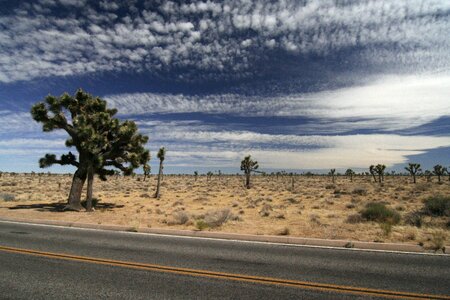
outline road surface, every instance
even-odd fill
[[[356,250],[315,248],[262,243],[179,237],[122,232],[91,230],[4,222],[0,222],[0,299],[379,299],[384,298],[419,299],[423,298],[450,299],[450,256],[360,251]]]

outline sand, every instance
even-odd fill
[[[59,210],[66,201],[72,177],[68,175],[56,175],[4,174],[0,179],[0,216],[35,219],[60,220],[85,223],[126,225],[138,228],[143,227],[189,229],[198,229],[198,220],[202,220],[206,214],[222,209],[230,209],[231,215],[223,225],[212,228],[208,227],[203,230],[264,235],[275,235],[288,234],[292,236],[334,239],[348,239],[360,241],[399,242],[422,245],[433,248],[437,238],[450,241],[449,218],[424,216],[421,228],[404,223],[408,213],[422,209],[424,199],[437,194],[450,196],[450,182],[444,177],[442,184],[438,184],[435,177],[432,182],[426,182],[426,178],[420,177],[417,184],[413,184],[410,177],[402,176],[386,176],[383,185],[373,182],[373,178],[366,176],[356,176],[351,183],[349,178],[342,176],[337,177],[333,185],[329,176],[294,176],[294,186],[290,176],[252,176],[252,189],[246,189],[243,184],[245,179],[241,176],[214,176],[209,182],[205,176],[199,176],[196,181],[194,176],[170,175],[164,176],[160,200],[153,198],[156,182],[156,176],[152,176],[143,182],[143,175],[131,177],[111,177],[105,182],[96,179],[94,186],[94,197],[99,198],[99,204],[95,212],[63,212]],[[381,202],[400,213],[402,220],[399,224],[388,228],[375,222],[364,221],[352,224],[347,221],[348,216],[357,214],[370,202]],[[363,191],[363,196],[353,192],[358,189]],[[185,221],[182,216],[187,217],[187,222],[183,224],[176,224]]]

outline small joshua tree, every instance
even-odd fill
[[[198,171],[194,171],[194,175],[195,181],[197,181],[198,175]]]
[[[445,175],[446,169],[447,168],[445,168],[440,165],[436,165],[432,168],[434,169],[433,173],[438,177],[438,181],[440,184],[441,180],[441,176]]]
[[[207,181],[210,181],[213,175],[213,172],[209,171],[208,171],[206,175],[207,175]]]
[[[416,175],[417,173],[422,171],[421,169],[421,165],[419,164],[413,163],[409,163],[407,168],[406,166],[405,169],[406,170],[407,170],[413,178],[413,183],[416,183]]]
[[[425,177],[426,175],[427,182],[431,182],[432,181],[432,177],[433,173],[431,171],[427,170],[424,172]]]
[[[386,168],[386,166],[381,164],[379,164],[375,166],[375,172],[378,176],[378,182],[381,184],[384,179],[384,172]]]
[[[106,101],[86,93],[80,89],[72,96],[64,93],[61,97],[47,96],[45,100],[34,105],[31,110],[31,114],[34,120],[42,124],[44,133],[60,129],[66,131],[69,137],[66,141],[66,147],[75,147],[79,157],[71,153],[61,155],[58,159],[55,154],[47,154],[38,161],[41,168],[49,167],[55,164],[75,166],[76,170],[73,176],[71,188],[66,209],[79,211],[83,209],[81,202],[81,196],[84,185],[87,179],[87,194],[86,209],[91,211],[94,174],[98,174],[101,180],[107,180],[106,176],[114,174],[114,168],[118,169],[126,175],[132,174],[134,170],[147,161],[149,157],[149,151],[143,148],[149,138],[138,133],[136,124],[131,121],[121,121],[113,116],[117,113],[117,109],[108,109]]]
[[[143,166],[143,168],[144,176],[143,181],[145,181],[147,176],[149,176],[151,172],[151,166],[147,163],[146,162]]]
[[[159,199],[160,197],[160,187],[161,177],[163,173],[163,162],[165,158],[166,151],[164,147],[160,148],[157,154],[157,158],[160,160],[158,176],[157,183],[157,188],[154,197]]]
[[[254,161],[252,160],[250,155],[247,155],[241,162],[241,171],[244,171],[244,173],[246,177],[245,185],[247,189],[250,189],[251,183],[250,185],[250,180],[251,172],[252,172],[258,169],[259,166],[257,161]]]
[[[347,169],[345,173],[346,176],[349,177],[351,182],[353,182],[353,177],[356,173],[351,169]]]
[[[369,168],[369,172],[372,176],[374,180],[374,182],[377,182],[375,175],[376,173],[375,166],[373,165],[372,164]]]
[[[332,183],[335,183],[335,174],[336,170],[335,169],[331,169],[329,173],[327,174],[330,175],[332,178]]]

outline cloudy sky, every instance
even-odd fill
[[[371,164],[381,163],[399,171],[406,162],[418,162],[428,168],[435,164],[450,165],[450,0],[358,0],[204,1],[118,1],[56,0],[18,1],[0,0],[0,169],[4,171],[38,171],[38,159],[46,153],[64,153],[64,132],[42,133],[29,114],[30,106],[50,94],[59,95],[66,91],[72,94],[80,87],[107,100],[111,106],[118,108],[121,118],[135,120],[143,133],[150,136],[148,147],[154,155],[160,146],[167,147],[166,172],[216,171],[237,172],[242,156],[250,154],[259,161],[262,170],[290,170],[365,169]],[[52,168],[51,171],[71,171],[67,168]]]

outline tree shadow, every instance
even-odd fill
[[[64,210],[66,203],[37,203],[39,204],[34,204],[18,205],[11,207],[9,207],[10,210],[29,209],[33,209],[37,211],[46,212],[63,212],[67,210]],[[111,211],[116,208],[122,208],[125,206],[123,205],[117,205],[113,203],[105,203],[99,202],[95,207],[96,210],[103,211]]]

